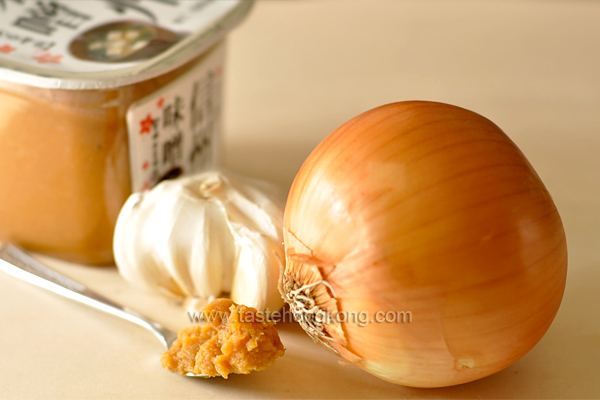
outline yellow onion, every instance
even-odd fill
[[[547,331],[559,307],[564,290],[567,267],[566,239],[559,214],[543,183],[520,150],[493,122],[473,112],[446,104],[427,102],[402,102],[383,106],[359,115],[334,131],[313,151],[296,176],[289,195],[284,217],[285,264],[280,283],[281,294],[311,337],[355,365],[389,382],[416,387],[441,387],[472,381],[489,375],[509,366],[529,351]],[[403,317],[382,322],[358,323],[356,316],[368,314],[370,322],[386,313]]]

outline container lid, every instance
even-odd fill
[[[0,0],[0,80],[37,87],[76,90],[113,88],[147,80],[176,68],[201,54],[221,39],[249,13],[254,0],[80,0],[76,1],[58,0]]]

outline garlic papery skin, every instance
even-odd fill
[[[282,233],[283,203],[277,189],[265,183],[215,171],[161,182],[151,190],[131,195],[119,213],[114,236],[114,257],[120,273],[130,283],[164,295],[206,300],[228,293],[234,302],[261,310],[277,311],[283,306],[283,301],[277,289],[280,261],[284,258]]]

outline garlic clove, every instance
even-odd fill
[[[191,257],[187,267],[193,279],[193,290],[192,295],[204,298],[215,297],[230,290],[232,276],[235,259],[235,248],[234,239],[230,231],[223,228],[223,222],[226,218],[226,213],[222,205],[212,202],[206,202],[211,204],[204,206],[205,214],[202,224],[197,224],[197,231],[189,237],[193,241],[185,253]]]
[[[116,263],[122,276],[128,281],[148,290],[153,290],[168,296],[182,296],[183,294],[180,287],[167,270],[160,259],[150,252],[139,253],[129,250],[152,245],[141,232],[146,231],[147,215],[154,212],[154,207],[146,202],[144,194],[132,194],[122,208],[120,215],[127,215],[127,219],[119,218],[116,225],[113,246]],[[138,227],[136,232],[131,231],[133,226]],[[144,266],[138,269],[137,266]]]
[[[154,258],[169,274],[177,284],[184,295],[189,296],[193,294],[194,288],[191,276],[189,272],[186,249],[190,246],[188,237],[194,234],[192,225],[178,223],[178,222],[196,219],[203,221],[201,210],[182,206],[179,200],[178,191],[165,191],[165,195],[161,197],[163,201],[150,208],[156,210],[148,220],[147,231],[143,233],[148,240],[152,239],[152,245],[149,249]],[[174,209],[173,213],[168,214],[161,211],[165,209]]]
[[[231,299],[240,304],[250,304],[259,310],[277,311],[283,306],[283,301],[277,290],[280,266],[278,261],[284,258],[283,252],[277,244],[267,236],[251,230],[239,223],[231,223],[231,227],[239,247],[235,272],[231,294]]]

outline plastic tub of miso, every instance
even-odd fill
[[[224,57],[225,35],[246,16],[253,3],[248,1],[184,1],[162,2],[142,0],[134,4],[110,1],[77,2],[56,0],[52,10],[40,6],[40,2],[7,2],[0,14],[0,241],[15,243],[27,249],[78,263],[101,265],[112,263],[112,239],[115,222],[122,205],[132,192],[148,189],[162,180],[199,171],[217,163],[220,124],[221,86]]]

